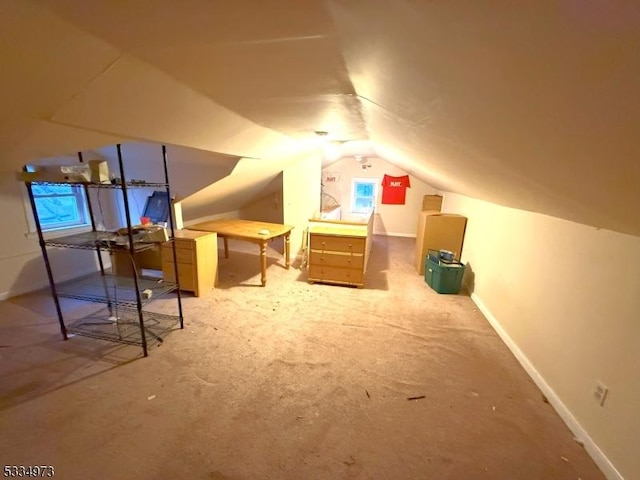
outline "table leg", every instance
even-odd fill
[[[261,283],[263,287],[266,285],[266,272],[267,264],[266,249],[267,245],[265,240],[260,243],[260,250],[261,272]]]
[[[285,264],[287,269],[289,269],[290,265],[290,232],[285,233]]]
[[[226,237],[223,238],[224,246],[224,254],[225,258],[228,258],[228,238]]]

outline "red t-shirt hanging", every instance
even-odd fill
[[[406,188],[410,188],[409,176],[407,175],[399,177],[393,177],[385,174],[382,183],[383,190],[382,195],[382,204],[405,204],[406,194]]]

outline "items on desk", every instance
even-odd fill
[[[167,230],[163,226],[155,225],[149,225],[145,230],[144,235],[143,242],[161,242],[159,243],[167,242],[169,238],[168,237]]]
[[[134,242],[151,243],[160,243],[168,241],[168,234],[166,228],[160,225],[143,224],[132,226],[131,230]],[[117,244],[128,243],[128,229],[124,227],[116,231],[115,243]]]
[[[111,255],[112,273],[121,276],[132,276],[134,271],[133,267],[135,264],[135,270],[140,276],[143,269],[158,270],[162,270],[161,253],[161,245],[168,241],[168,236],[167,231],[162,225],[148,225],[138,225],[132,226],[131,231],[134,244],[141,248],[134,248],[133,258],[129,251],[129,234],[127,228],[122,228],[110,234],[109,238],[111,246],[116,246],[116,248],[112,248]],[[141,244],[145,244],[144,248]]]

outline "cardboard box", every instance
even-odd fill
[[[416,239],[415,262],[416,269],[419,274],[424,275],[425,267],[425,258],[429,250],[447,250],[453,252],[456,260],[460,260],[466,226],[467,218],[463,216],[455,214],[442,213],[437,211],[426,211],[419,214],[417,235]]]
[[[439,195],[424,195],[422,205],[422,211],[436,211],[440,212],[441,210],[443,196]]]
[[[107,162],[103,160],[96,160],[89,160],[90,171],[91,175],[91,182],[96,183],[110,183],[109,170]]]

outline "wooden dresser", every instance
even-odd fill
[[[178,277],[181,290],[190,291],[197,297],[216,286],[218,275],[218,256],[217,233],[186,230],[176,230],[175,237],[176,254],[178,267]],[[170,242],[162,243],[162,269],[164,279],[170,282],[175,282],[175,275],[174,260]]]
[[[364,287],[364,278],[367,256],[367,229],[358,228],[317,226],[309,229],[309,264],[308,279],[309,283],[320,282],[356,286],[360,288]]]

